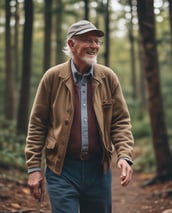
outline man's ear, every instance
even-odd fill
[[[74,41],[71,39],[69,39],[68,42],[69,47],[72,48],[74,45]]]

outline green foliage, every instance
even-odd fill
[[[151,135],[150,124],[148,116],[146,116],[141,120],[133,120],[133,132],[134,136],[136,139],[137,140],[145,137],[149,137],[150,139]],[[133,117],[132,119],[134,119]]]
[[[155,172],[156,170],[156,166],[154,152],[152,145],[152,142],[150,138],[149,137],[145,137],[145,138],[140,139],[136,145],[137,146],[139,150],[138,149],[139,154],[134,161],[134,163],[133,167],[134,171],[139,172],[145,172],[143,173],[150,172]]]
[[[18,136],[17,137],[15,130],[15,124],[12,122],[8,122],[1,119],[0,124],[0,165],[1,167],[10,168],[15,167],[13,168],[25,169],[25,158],[24,154],[25,136],[22,135]]]

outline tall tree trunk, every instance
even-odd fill
[[[43,68],[44,72],[50,67],[51,63],[51,41],[52,25],[52,2],[54,1],[50,0],[45,0],[44,19],[44,25],[45,23],[44,30],[44,51],[43,64]]]
[[[133,4],[132,0],[129,0],[129,4],[130,8],[131,17],[129,25],[129,33],[130,49],[131,65],[131,74],[132,80],[131,78],[132,88],[132,96],[134,100],[135,100],[137,96],[137,92],[136,75],[136,67],[135,48],[134,42],[133,25]]]
[[[64,11],[62,0],[58,0],[56,3],[57,7],[56,18],[56,63],[59,64],[63,62],[63,56],[62,52],[63,48],[62,35],[62,19],[63,9]]]
[[[168,0],[169,2],[169,15],[170,29],[170,33],[171,37],[170,35],[171,39],[171,62],[172,60],[172,0]],[[172,66],[172,61],[171,64]]]
[[[12,53],[11,38],[10,21],[11,17],[10,4],[10,0],[6,0],[5,3],[6,20],[5,25],[5,54],[6,52],[5,59],[6,72],[5,75],[5,103],[4,108],[5,106],[4,112],[5,110],[5,116],[7,120],[12,120],[14,119],[15,105],[15,97],[14,90],[15,92],[14,86],[14,82],[12,64]]]
[[[20,97],[18,111],[17,128],[17,132],[25,134],[27,130],[28,116],[29,105],[30,91],[31,70],[31,60],[32,40],[33,20],[33,1],[31,0],[26,0],[24,1],[25,21],[24,27],[23,44],[23,56],[22,75],[22,79],[20,93]]]
[[[153,138],[153,143],[155,154],[157,170],[157,176],[159,180],[164,180],[172,177],[172,168],[171,164],[172,160],[168,142],[168,138],[163,107],[163,102],[161,90],[160,76],[158,60],[158,56],[156,42],[155,21],[153,4],[153,0],[137,0],[137,4],[139,24],[139,28],[141,43],[143,47],[144,59],[144,72],[148,94],[148,105],[151,123],[152,132]]]
[[[168,0],[169,2],[169,19],[170,25],[171,39],[171,47],[172,45],[172,0]]]
[[[105,59],[105,65],[108,66],[109,66],[109,57],[110,59],[109,55],[109,51],[110,53],[109,48],[110,35],[109,24],[110,24],[109,21],[109,17],[110,13],[109,8],[109,2],[111,1],[107,0],[106,0],[106,4],[104,5],[105,7],[105,32],[106,36],[105,41],[105,55],[104,53]]]
[[[16,6],[15,4],[15,26],[14,41],[14,57],[15,63],[14,61],[15,65],[15,76],[16,84],[18,84],[19,78],[19,66],[20,68],[19,63],[19,47],[18,42],[19,44],[18,40],[19,34],[19,12],[18,10],[19,4],[18,0],[15,0],[16,4],[15,2]]]
[[[84,0],[84,6],[85,4],[84,9],[85,7],[84,12],[84,18],[85,20],[89,20],[89,0]]]
[[[140,71],[140,75],[139,79],[140,79],[139,83],[140,87],[140,93],[139,110],[139,117],[137,117],[141,120],[143,119],[145,110],[147,107],[146,94],[145,87],[144,70],[144,54],[143,47],[140,42],[139,40],[138,42],[138,49],[139,61]]]

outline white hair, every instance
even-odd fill
[[[68,44],[68,40],[67,39],[66,44],[63,49],[63,53],[67,56],[71,58],[73,58],[73,54]]]
[[[70,58],[72,58],[73,60],[74,56],[69,45],[68,44],[68,40],[67,38],[66,44],[63,49],[64,54]],[[87,64],[92,65],[97,63],[97,56],[93,59],[91,59],[91,60],[85,57],[84,57],[81,59],[87,63]],[[74,39],[72,39],[74,43],[78,42]]]

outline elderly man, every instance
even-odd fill
[[[97,55],[102,41],[99,39],[104,36],[104,32],[96,28],[93,24],[86,20],[82,20],[70,26],[67,35],[67,42],[63,52],[71,58],[67,62],[50,68],[44,75],[40,82],[31,112],[28,130],[27,141],[25,150],[29,176],[28,180],[28,184],[35,198],[40,199],[41,193],[45,193],[44,184],[44,178],[41,169],[41,157],[44,149],[47,167],[46,170],[46,183],[53,213],[112,213],[111,173],[111,167],[110,167],[112,155],[115,149],[117,156],[117,165],[121,172],[121,185],[126,186],[130,181],[132,177],[132,161],[133,137],[131,131],[130,117],[127,106],[122,93],[120,83],[115,73],[109,68],[103,65],[97,64]]]

